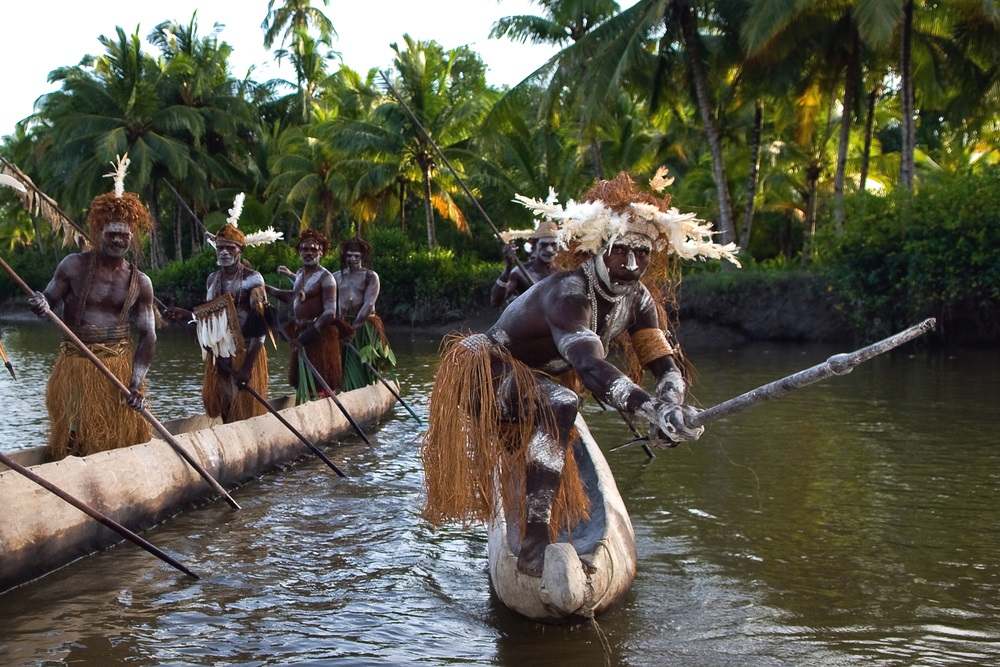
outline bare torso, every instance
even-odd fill
[[[341,269],[333,274],[337,287],[337,306],[338,316],[354,326],[360,326],[369,315],[374,313],[380,287],[378,274],[368,268],[355,271]]]
[[[320,265],[310,269],[302,268],[295,275],[293,290],[294,295],[292,303],[293,313],[297,322],[301,324],[312,322],[326,313],[332,313],[335,317],[337,290],[337,286],[332,273]]]
[[[236,307],[242,332],[245,337],[259,337],[263,335],[259,314],[254,310],[256,298],[254,294],[254,289],[263,289],[264,283],[263,278],[260,273],[240,264],[231,271],[221,269],[213,273],[208,277],[206,286],[207,290],[206,301],[210,301],[224,293],[232,294]]]

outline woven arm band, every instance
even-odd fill
[[[641,364],[646,366],[656,360],[673,354],[673,350],[667,340],[663,331],[658,328],[645,328],[637,331],[631,335],[632,343],[636,354]]]

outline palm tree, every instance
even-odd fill
[[[317,28],[321,40],[327,41],[336,35],[332,22],[319,8],[312,6],[312,0],[282,0],[279,5],[278,0],[269,0],[266,16],[261,26],[265,31],[264,44],[266,48],[271,48],[280,34],[282,38],[280,44],[284,44],[291,36],[293,43],[298,39],[297,32],[308,33],[309,28]],[[329,0],[322,0],[325,7],[329,7]]]
[[[138,32],[127,36],[121,28],[116,28],[116,39],[101,36],[100,41],[107,51],[97,58],[87,58],[78,66],[60,68],[50,73],[50,81],[61,84],[61,89],[40,99],[37,112],[30,122],[40,124],[48,148],[38,162],[45,181],[60,185],[52,189],[69,208],[83,209],[94,195],[109,188],[103,176],[115,156],[128,153],[132,163],[127,187],[146,196],[155,219],[159,220],[159,179],[166,177],[182,181],[193,167],[189,142],[200,142],[205,135],[205,120],[196,110],[181,104],[164,103],[160,96],[160,87],[164,73],[159,64],[143,52]],[[155,230],[151,238],[151,254],[154,267],[163,261],[158,235]]]
[[[536,0],[544,10],[542,15],[519,15],[503,17],[494,24],[490,34],[491,38],[508,38],[514,41],[561,45],[578,42],[596,26],[615,15],[619,9],[618,3],[613,0]],[[581,133],[587,137],[594,174],[597,178],[603,178],[605,170],[595,123],[581,123]],[[547,122],[551,123],[556,110],[542,108]],[[578,64],[581,70],[586,67],[584,62]]]
[[[420,42],[404,34],[405,49],[394,43],[392,48],[396,54],[394,84],[436,144],[445,152],[456,169],[463,170],[466,162],[477,158],[467,148],[482,121],[493,99],[485,83],[485,67],[480,58],[465,46],[447,51],[435,42]],[[438,169],[437,155],[429,140],[419,131],[396,101],[388,99],[373,111],[372,120],[345,122],[334,140],[345,152],[371,162],[381,176],[370,178],[372,185],[407,187],[414,169],[419,173],[423,194],[428,245],[431,249],[437,246],[434,210],[466,232],[468,223],[452,197],[459,189],[450,174]]]
[[[342,171],[339,166],[344,157],[322,133],[322,128],[317,123],[304,126],[294,126],[284,131],[278,140],[276,155],[270,167],[272,179],[266,190],[266,196],[281,195],[285,203],[293,209],[300,221],[300,230],[312,227],[321,227],[328,238],[334,238],[334,221],[343,209],[348,187]]]

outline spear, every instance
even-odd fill
[[[29,479],[116,532],[126,539],[132,542],[182,572],[198,580],[198,576],[186,567],[143,538],[119,523],[37,475],[29,469],[17,463],[0,452],[0,463]]]
[[[765,401],[780,398],[796,390],[837,375],[849,374],[855,367],[918,337],[934,329],[936,325],[935,318],[929,318],[902,331],[877,342],[849,353],[842,353],[831,356],[826,361],[756,388],[697,413],[688,420],[689,426],[696,428],[710,422],[745,410]],[[616,451],[649,439],[641,440],[637,439],[614,448],[610,451]]]
[[[236,510],[241,509],[239,505],[223,487],[181,446],[166,428],[144,405],[137,410],[153,427],[168,444],[190,465],[197,471],[200,476]],[[48,308],[45,315],[79,351],[84,356],[93,363],[104,376],[126,397],[130,396],[131,392],[55,313]],[[34,292],[1,256],[0,265],[17,285],[30,297],[34,296]]]

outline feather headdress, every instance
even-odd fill
[[[739,250],[734,243],[719,244],[712,241],[713,232],[711,223],[698,219],[694,213],[682,213],[677,208],[669,206],[669,197],[660,197],[638,190],[629,175],[622,172],[614,180],[597,182],[584,196],[581,202],[570,200],[563,206],[559,203],[553,190],[545,201],[516,195],[514,201],[526,207],[537,216],[562,223],[560,239],[569,249],[590,254],[597,254],[619,240],[625,240],[636,235],[648,239],[654,250],[672,252],[685,259],[724,259],[740,267],[736,254]],[[667,168],[661,167],[650,181],[650,187],[661,193],[673,180],[667,178]]]
[[[124,186],[124,182],[131,162],[127,153],[123,156],[116,156],[116,161],[111,162],[113,171],[104,175],[105,178],[113,178],[114,182],[114,190],[115,198],[119,199],[123,196],[125,191]]]
[[[559,225],[552,219],[544,215],[536,216],[536,218],[533,229],[526,229],[506,230],[500,233],[501,239],[506,243],[516,240],[522,240],[548,238],[554,237],[561,242]],[[545,202],[548,205],[558,205],[557,194],[554,188],[550,187],[548,196]],[[526,243],[526,250],[530,251]]]
[[[275,230],[271,227],[261,231],[245,234],[238,228],[239,220],[243,211],[245,200],[245,193],[238,193],[234,199],[233,205],[228,211],[227,221],[216,235],[208,235],[207,240],[214,248],[216,239],[222,239],[231,241],[241,246],[246,246],[250,247],[264,245],[283,239],[283,233]]]

